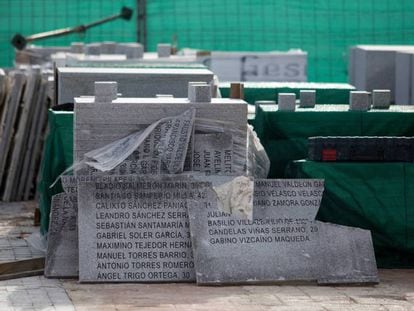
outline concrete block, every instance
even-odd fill
[[[391,91],[389,90],[373,90],[372,95],[372,100],[373,108],[376,109],[387,109],[390,107],[391,97]]]
[[[281,111],[295,111],[296,99],[296,95],[293,93],[279,93],[278,96],[278,110]]]
[[[298,105],[302,108],[311,108],[315,107],[316,103],[316,91],[314,90],[301,90],[300,93],[300,105]]]

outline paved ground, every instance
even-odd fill
[[[153,284],[149,285],[137,284],[80,284],[74,280],[50,280],[43,277],[32,277],[0,282],[0,310],[101,310],[145,310],[159,311],[174,310],[178,311],[197,310],[261,311],[280,310],[377,310],[414,310],[414,270],[380,270],[381,284],[368,287],[320,287],[313,285],[289,286],[242,286],[220,287],[201,287],[191,284]]]
[[[125,310],[163,311],[168,310],[184,311],[191,310],[267,311],[274,310],[374,310],[414,310],[414,270],[380,270],[381,283],[375,286],[353,287],[319,287],[313,284],[301,285],[265,286],[199,287],[193,284],[80,284],[75,280],[52,280],[39,276],[4,281],[0,281],[0,311],[15,310]],[[8,204],[0,203],[0,261],[35,257],[39,254],[29,247],[24,239],[38,228],[32,227],[33,203]]]
[[[26,240],[33,232],[39,232],[39,227],[34,227],[34,210],[36,206],[35,202],[29,202],[7,203],[0,202],[0,262],[5,262],[39,257],[43,256],[43,253],[35,249],[30,247]]]

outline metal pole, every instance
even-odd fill
[[[146,4],[147,6],[146,0],[137,0],[137,41],[141,43],[144,47],[144,50],[147,51],[147,28],[146,17],[147,19],[146,10]]]
[[[13,37],[11,42],[14,47],[20,50],[24,49],[27,43],[38,40],[66,35],[72,33],[80,33],[84,32],[88,29],[110,21],[120,18],[126,20],[130,20],[133,10],[126,7],[122,7],[121,12],[117,14],[92,22],[88,24],[81,25],[74,27],[69,27],[35,34],[25,37],[21,34],[17,34]]]

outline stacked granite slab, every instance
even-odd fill
[[[365,161],[388,162],[414,162],[414,139],[411,137],[309,137],[309,151],[308,158],[313,161]]]
[[[142,59],[144,51],[143,46],[139,43],[134,42],[120,43],[107,41],[105,42],[97,42],[86,44],[82,42],[72,42],[70,46],[66,46],[48,47],[31,45],[22,50],[16,50],[15,59],[16,64],[32,64],[43,65],[52,61],[52,55],[60,54],[66,55],[70,54],[98,56],[103,55],[122,55],[125,59],[129,59],[133,60]]]
[[[396,73],[397,61],[397,52],[411,51],[414,50],[414,46],[404,45],[358,45],[350,48],[349,57],[349,83],[355,86],[358,90],[370,92],[375,89],[387,89],[391,90],[391,100],[397,104],[404,104],[396,100],[396,83],[401,81]]]
[[[188,83],[194,81],[213,83],[213,73],[206,69],[157,69],[159,68],[145,69],[117,68],[57,68],[57,104],[69,103],[73,103],[75,97],[81,94],[87,96],[94,95],[94,83],[97,81],[113,81],[118,82],[118,91],[125,97],[154,97],[158,94],[170,94],[176,97],[187,97]]]
[[[370,231],[314,222],[324,188],[323,180],[263,180],[269,170],[248,170],[252,163],[262,163],[264,151],[247,127],[247,105],[243,100],[211,99],[204,83],[189,83],[189,98],[118,98],[106,101],[114,91],[104,93],[103,101],[100,96],[75,98],[75,137],[74,141],[75,175],[69,182],[76,187],[77,198],[76,205],[78,214],[79,278],[81,282],[195,282],[202,284],[257,283],[297,280],[316,281],[320,283],[378,283]],[[61,244],[55,241],[48,248],[48,256],[63,258],[53,246]],[[68,235],[51,230],[49,241],[64,238]],[[54,264],[53,275],[58,276],[57,261],[51,258],[46,261]],[[143,160],[147,169],[132,172]],[[62,198],[56,197],[56,205],[62,204]],[[59,211],[59,205],[51,210]],[[68,230],[66,226],[61,225],[62,230]]]
[[[50,104],[48,74],[41,72],[39,68],[30,66],[23,70],[11,70],[6,74],[1,70],[0,75],[0,188],[0,198],[4,201],[18,201],[33,198],[36,188],[36,180],[39,168],[46,122],[47,110]]]
[[[247,137],[247,104],[241,100],[211,99],[209,84],[203,82],[191,83],[187,88],[191,98],[175,98],[164,96],[153,98],[120,98],[107,102],[116,92],[110,83],[96,83],[96,98],[77,98],[75,106],[74,155],[75,162],[81,161],[88,152],[105,146],[130,134],[147,128],[161,119],[180,115],[188,111],[194,110],[197,120],[191,133],[191,143],[181,157],[185,165],[185,169],[206,173],[224,173],[232,175],[242,174],[246,171]],[[160,175],[161,170],[157,147],[168,130],[160,124],[148,138],[132,154],[113,170],[106,172],[106,176],[130,174],[151,175]],[[66,260],[68,252],[77,258],[77,249],[67,240],[72,234],[68,228],[52,222],[50,226],[49,246],[45,272],[47,277],[77,277],[77,260],[73,260],[71,266]],[[53,202],[58,206],[52,206],[52,220],[56,219],[63,202],[76,202],[71,214],[78,210],[77,191],[71,191],[72,195],[68,199],[69,193],[61,194],[62,198],[58,198]],[[81,182],[93,175],[102,175],[92,169],[77,171],[77,177],[69,181],[74,188],[80,189],[85,187],[76,187],[76,181]],[[177,237],[178,248],[188,252],[191,248],[189,238],[185,236],[184,242]],[[188,268],[178,277],[170,280],[194,280],[194,271],[188,274]],[[88,211],[79,204],[79,220],[83,219]],[[178,220],[186,216],[186,208],[174,213]],[[80,246],[81,254],[90,250],[86,243]],[[56,249],[59,244],[72,245],[69,249]],[[176,140],[167,146],[180,145],[178,137],[171,135]],[[79,236],[84,236],[83,232],[84,228],[79,227],[80,232]],[[62,228],[60,233],[54,232],[55,228]],[[161,183],[165,178],[156,177]],[[225,140],[214,141],[214,137]],[[88,279],[81,274],[81,279]],[[81,255],[81,261],[86,259]],[[108,92],[101,89],[106,87]],[[184,132],[182,127],[179,133]],[[176,180],[178,176],[171,179]]]

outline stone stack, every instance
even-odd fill
[[[42,73],[39,68],[33,67],[23,70],[12,70],[7,73],[0,71],[0,188],[0,198],[4,201],[14,201],[27,200],[33,198],[36,191],[36,181],[39,169],[44,135],[46,129],[47,111],[51,103],[50,90],[51,85],[48,81],[48,74]]]
[[[68,245],[73,263],[70,273],[75,275],[78,267],[80,282],[196,282],[202,284],[262,283],[279,281],[304,280],[322,283],[377,283],[378,279],[370,231],[317,222],[315,218],[321,201],[324,185],[323,180],[266,180],[270,162],[252,129],[247,126],[247,104],[243,100],[209,98],[206,84],[198,82],[189,84],[187,98],[158,97],[154,98],[117,98],[108,103],[99,101],[96,97],[80,97],[75,99],[74,141],[75,176],[63,180],[65,193],[55,198],[51,216],[52,222],[47,257],[46,274],[55,278],[67,273],[68,263],[63,251],[58,245]],[[71,226],[59,225],[53,213],[69,206],[73,210],[65,215],[78,215],[77,224],[72,219]],[[74,233],[67,235],[64,230],[78,226],[78,247],[69,241],[59,243],[58,239],[75,239]],[[80,260],[77,267],[76,254]]]

